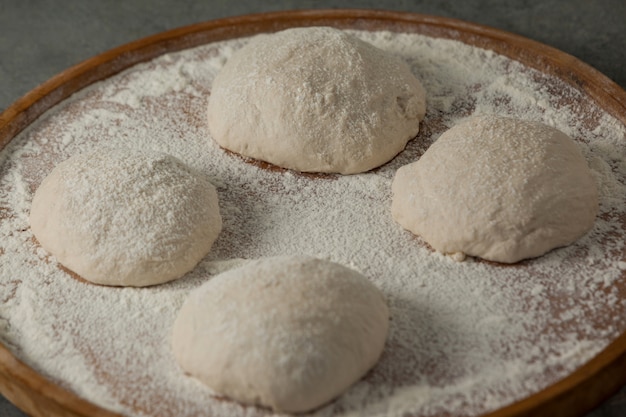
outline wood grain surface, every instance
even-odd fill
[[[585,94],[599,106],[626,125],[626,91],[594,69],[571,56],[548,46],[502,31],[457,20],[416,14],[395,12],[344,10],[279,12],[221,19],[177,29],[136,41],[94,57],[67,70],[30,92],[0,115],[0,149],[44,112],[82,88],[111,76],[135,64],[146,61],[168,52],[177,51],[206,43],[299,26],[327,25],[343,28],[421,33],[428,36],[454,39],[497,52],[545,73],[554,75]],[[580,416],[612,394],[626,382],[626,334],[623,334],[593,359],[561,381],[530,397],[488,414],[489,417],[556,416]],[[24,411],[35,417],[112,417],[117,415],[87,402],[51,382],[24,364],[0,343],[0,392]],[[626,280],[623,272],[622,281]]]

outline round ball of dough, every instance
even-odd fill
[[[33,198],[30,216],[31,229],[42,247],[55,256],[60,263],[86,280],[99,284],[122,286],[147,286],[176,279],[192,269],[207,253],[221,230],[222,225],[216,190],[206,177],[191,169],[174,157],[161,153],[125,150],[100,151],[76,155],[56,166],[40,185]]]
[[[337,29],[326,27],[292,28],[275,34],[257,36],[230,58],[213,82],[208,108],[208,124],[211,135],[222,147],[245,156],[269,162],[278,166],[306,172],[321,172],[350,174],[370,170],[390,160],[405,147],[406,143],[418,133],[420,121],[425,115],[425,91],[403,60]]]
[[[487,115],[473,117],[446,131],[423,155],[419,160],[398,170],[392,185],[392,216],[403,227],[420,236],[435,249],[444,253],[462,253],[500,262],[509,263],[541,255],[554,248],[570,244],[588,231],[593,225],[598,208],[598,194],[595,182],[586,161],[578,147],[569,137],[556,129],[540,123]]]
[[[379,290],[358,272],[334,263],[304,256],[286,257],[261,259],[218,275],[190,294],[178,314],[173,329],[173,352],[182,368],[218,393],[244,403],[263,405],[283,412],[303,412],[321,406],[340,394],[361,377],[376,363],[383,350],[389,323],[389,314],[385,298]]]

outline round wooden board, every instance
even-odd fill
[[[216,41],[281,30],[289,27],[326,25],[342,28],[420,33],[428,36],[453,39],[494,51],[547,74],[553,75],[582,92],[609,113],[626,125],[626,92],[610,80],[589,66],[558,50],[512,34],[482,26],[451,19],[404,13],[379,11],[340,10],[322,11],[317,10],[270,13],[223,19],[185,27],[133,42],[95,57],[67,70],[30,92],[0,115],[0,149],[44,112],[82,88],[119,72],[135,64],[149,60],[160,55]],[[565,378],[544,390],[516,403],[488,414],[489,417],[536,416],[577,416],[583,414],[602,401],[626,382],[626,332],[593,359]],[[72,416],[111,417],[117,415],[87,402],[49,381],[13,356],[7,348],[0,344],[0,392],[30,415],[40,417],[61,417]],[[626,274],[622,273],[622,282],[626,280]]]

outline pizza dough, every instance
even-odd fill
[[[383,349],[389,325],[389,313],[385,299],[381,292],[358,272],[335,263],[304,256],[284,256],[257,260],[214,277],[189,295],[175,320],[173,331],[173,352],[181,368],[220,394],[244,403],[263,405],[284,412],[304,412],[321,406],[340,394],[361,377],[376,363]]]
[[[216,190],[206,177],[191,169],[172,156],[155,152],[118,149],[75,155],[54,168],[38,188],[33,199],[30,215],[31,229],[42,247],[55,256],[60,263],[86,280],[99,284],[123,286],[143,286],[157,284],[178,278],[193,268],[207,253],[220,232],[222,226]]]
[[[265,161],[286,168],[308,172],[328,172],[348,174],[370,170],[390,160],[405,147],[406,143],[418,133],[419,125],[425,114],[425,91],[406,63],[398,57],[336,29],[325,27],[307,27],[290,29],[269,35],[258,35],[230,58],[214,80],[208,106],[208,124],[211,135],[220,146],[241,155]]]
[[[537,257],[554,248],[570,244],[587,232],[593,226],[598,207],[598,194],[595,181],[587,164],[577,145],[567,136],[556,129],[540,123],[487,115],[473,117],[448,130],[415,162],[399,169],[393,181],[392,216],[403,227],[420,236],[436,250],[447,254],[471,255],[498,262],[513,263],[525,258]]]

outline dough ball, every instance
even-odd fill
[[[284,412],[303,412],[321,406],[340,394],[374,366],[382,352],[388,330],[389,314],[385,299],[381,292],[358,272],[335,263],[303,256],[263,258],[218,275],[190,294],[178,314],[173,329],[173,352],[182,368],[218,393],[244,403],[262,405]]]
[[[594,179],[586,162],[577,145],[567,136],[556,129],[540,123],[489,115],[470,118],[445,132],[423,155],[419,160],[398,170],[392,185],[392,216],[403,227],[420,236],[435,249],[443,253],[471,255],[498,262],[513,263],[525,258],[537,257],[554,248],[570,244],[587,232],[593,225],[598,208],[598,193]]]
[[[56,166],[40,185],[33,198],[30,216],[31,229],[42,247],[55,256],[60,263],[86,280],[99,284],[122,286],[146,286],[176,279],[192,269],[207,253],[220,232],[222,224],[215,187],[202,175],[189,168],[176,158],[160,153],[125,149],[100,151],[76,155]]]
[[[370,170],[387,162],[403,149],[408,141],[416,135],[425,113],[425,90],[402,59],[337,29],[326,27],[292,28],[278,33],[258,35],[230,58],[214,80],[208,107],[208,124],[211,135],[222,147],[242,155],[299,171],[351,174]]]

